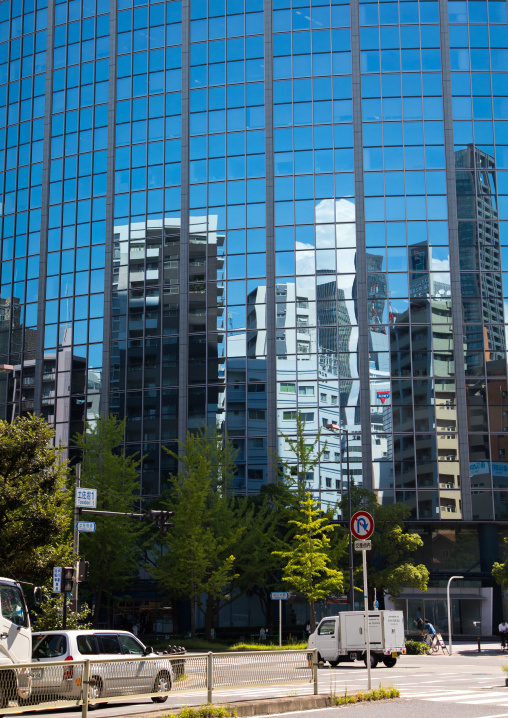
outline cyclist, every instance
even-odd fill
[[[432,650],[436,644],[437,640],[437,634],[436,630],[431,622],[426,618],[424,618],[424,626],[423,630],[422,635],[424,635],[427,643]]]

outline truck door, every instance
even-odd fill
[[[20,590],[17,586],[0,584],[0,601],[1,619],[0,632],[2,636],[0,643],[0,663],[24,663],[31,661],[31,634],[30,625],[25,603]]]
[[[337,659],[338,649],[338,645],[337,626],[336,619],[332,618],[333,619],[325,619],[318,625],[317,633],[316,646],[323,659],[328,661]]]

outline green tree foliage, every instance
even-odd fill
[[[238,574],[232,586],[240,592],[235,594],[235,598],[247,592],[257,595],[265,618],[264,622],[271,634],[273,626],[273,603],[270,597],[270,592],[276,589],[279,582],[278,574],[280,566],[280,560],[272,554],[277,545],[280,533],[280,523],[283,512],[283,505],[279,501],[275,490],[280,486],[276,484],[264,485],[259,494],[248,498],[248,509],[245,515],[245,531],[241,534],[241,539],[235,550],[235,568]]]
[[[25,578],[37,582],[44,581],[53,565],[69,561],[72,556],[72,538],[70,533],[71,513],[69,506],[69,493],[66,489],[67,467],[58,448],[52,446],[55,433],[42,418],[31,415],[26,417],[16,417],[12,423],[0,421],[0,542],[1,548],[0,571],[3,576],[19,579]]]
[[[52,594],[52,587],[51,582],[47,582],[44,587],[44,599],[40,606],[39,610],[34,619],[34,631],[43,631],[58,630],[63,628],[63,594]],[[83,604],[80,610],[76,612],[71,610],[68,602],[67,610],[66,625],[67,629],[90,628],[91,624],[89,621],[90,615],[90,611],[86,603]]]
[[[81,487],[97,489],[97,510],[125,512],[139,512],[139,476],[138,469],[140,461],[134,457],[126,456],[122,448],[126,420],[118,421],[116,417],[99,417],[95,422],[87,423],[84,434],[74,438],[82,453]],[[129,585],[139,566],[140,555],[139,546],[140,538],[148,529],[135,518],[121,516],[93,515],[97,527],[94,533],[80,534],[80,554],[90,562],[89,587],[95,592],[94,626],[98,625],[100,608],[105,603],[109,606],[114,592],[124,589]]]
[[[508,584],[508,559],[504,563],[494,562],[492,569],[492,574],[494,578],[499,584],[504,583],[506,588]],[[508,537],[503,539],[508,548]]]
[[[232,583],[238,576],[235,570],[235,556],[247,523],[247,502],[235,500],[231,486],[236,467],[234,462],[236,454],[230,442],[217,432],[212,433],[205,429],[194,434],[188,433],[185,444],[181,444],[181,454],[169,453],[181,464],[177,476],[171,476],[171,487],[164,507],[173,510],[175,514],[172,520],[174,525],[165,539],[165,550],[156,563],[154,574],[170,598],[189,598],[191,609],[191,636],[195,635],[195,605],[205,614],[205,623],[208,635],[222,599],[230,600]],[[198,599],[201,594],[206,594],[205,608]]]
[[[309,491],[301,502],[300,519],[291,519],[290,523],[296,527],[296,531],[289,544],[289,550],[273,552],[285,562],[282,573],[283,582],[304,595],[309,605],[311,629],[315,630],[315,614],[314,605],[316,601],[326,599],[333,591],[341,591],[343,586],[343,576],[342,572],[331,567],[331,543],[328,534],[333,531],[334,527],[318,508]]]
[[[292,507],[298,510],[302,500],[306,498],[306,478],[316,470],[323,455],[327,448],[327,442],[319,449],[322,431],[321,426],[318,430],[317,435],[310,436],[305,433],[305,423],[299,410],[296,416],[296,425],[292,436],[281,432],[280,436],[286,443],[292,455],[291,459],[273,455],[281,484],[292,491],[285,494]]]
[[[405,530],[404,522],[410,515],[410,510],[405,504],[397,503],[382,505],[377,502],[376,494],[365,489],[352,486],[352,507],[353,513],[361,509],[366,510],[373,515],[375,528],[372,538],[372,550],[367,552],[368,566],[368,584],[370,589],[376,588],[379,596],[384,592],[397,597],[405,587],[411,587],[426,591],[430,574],[424,564],[415,564],[413,554],[424,543],[419,535]],[[363,575],[361,566],[355,571],[355,584],[362,585]],[[344,494],[340,504],[343,514],[347,514],[348,496]],[[369,598],[371,605],[373,600],[373,591],[369,590]]]

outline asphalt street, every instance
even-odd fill
[[[503,654],[496,644],[486,644],[481,654],[471,645],[456,646],[454,655],[402,656],[395,667],[390,669],[380,665],[372,671],[372,687],[395,686],[401,691],[401,699],[378,703],[362,704],[284,714],[304,718],[330,718],[339,711],[368,718],[389,715],[394,718],[427,712],[446,712],[446,716],[465,718],[508,718],[508,689],[501,666],[508,663],[508,653]],[[185,705],[198,705],[206,702],[206,691],[193,692],[174,692],[162,706],[149,701],[115,702],[93,711],[93,718],[110,718],[121,715],[161,714]],[[213,703],[232,703],[243,701],[266,699],[268,715],[270,698],[313,694],[313,685],[308,683],[293,683],[284,685],[221,688],[213,691]],[[323,695],[337,695],[350,694],[367,688],[367,670],[361,662],[341,664],[336,668],[326,667],[319,669],[319,693]],[[79,708],[32,712],[24,715],[31,716],[42,715],[48,718],[77,718],[80,712]]]

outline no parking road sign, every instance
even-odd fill
[[[358,511],[352,516],[350,523],[350,530],[354,537],[359,540],[365,540],[370,538],[374,530],[374,521],[372,515],[365,511]]]

